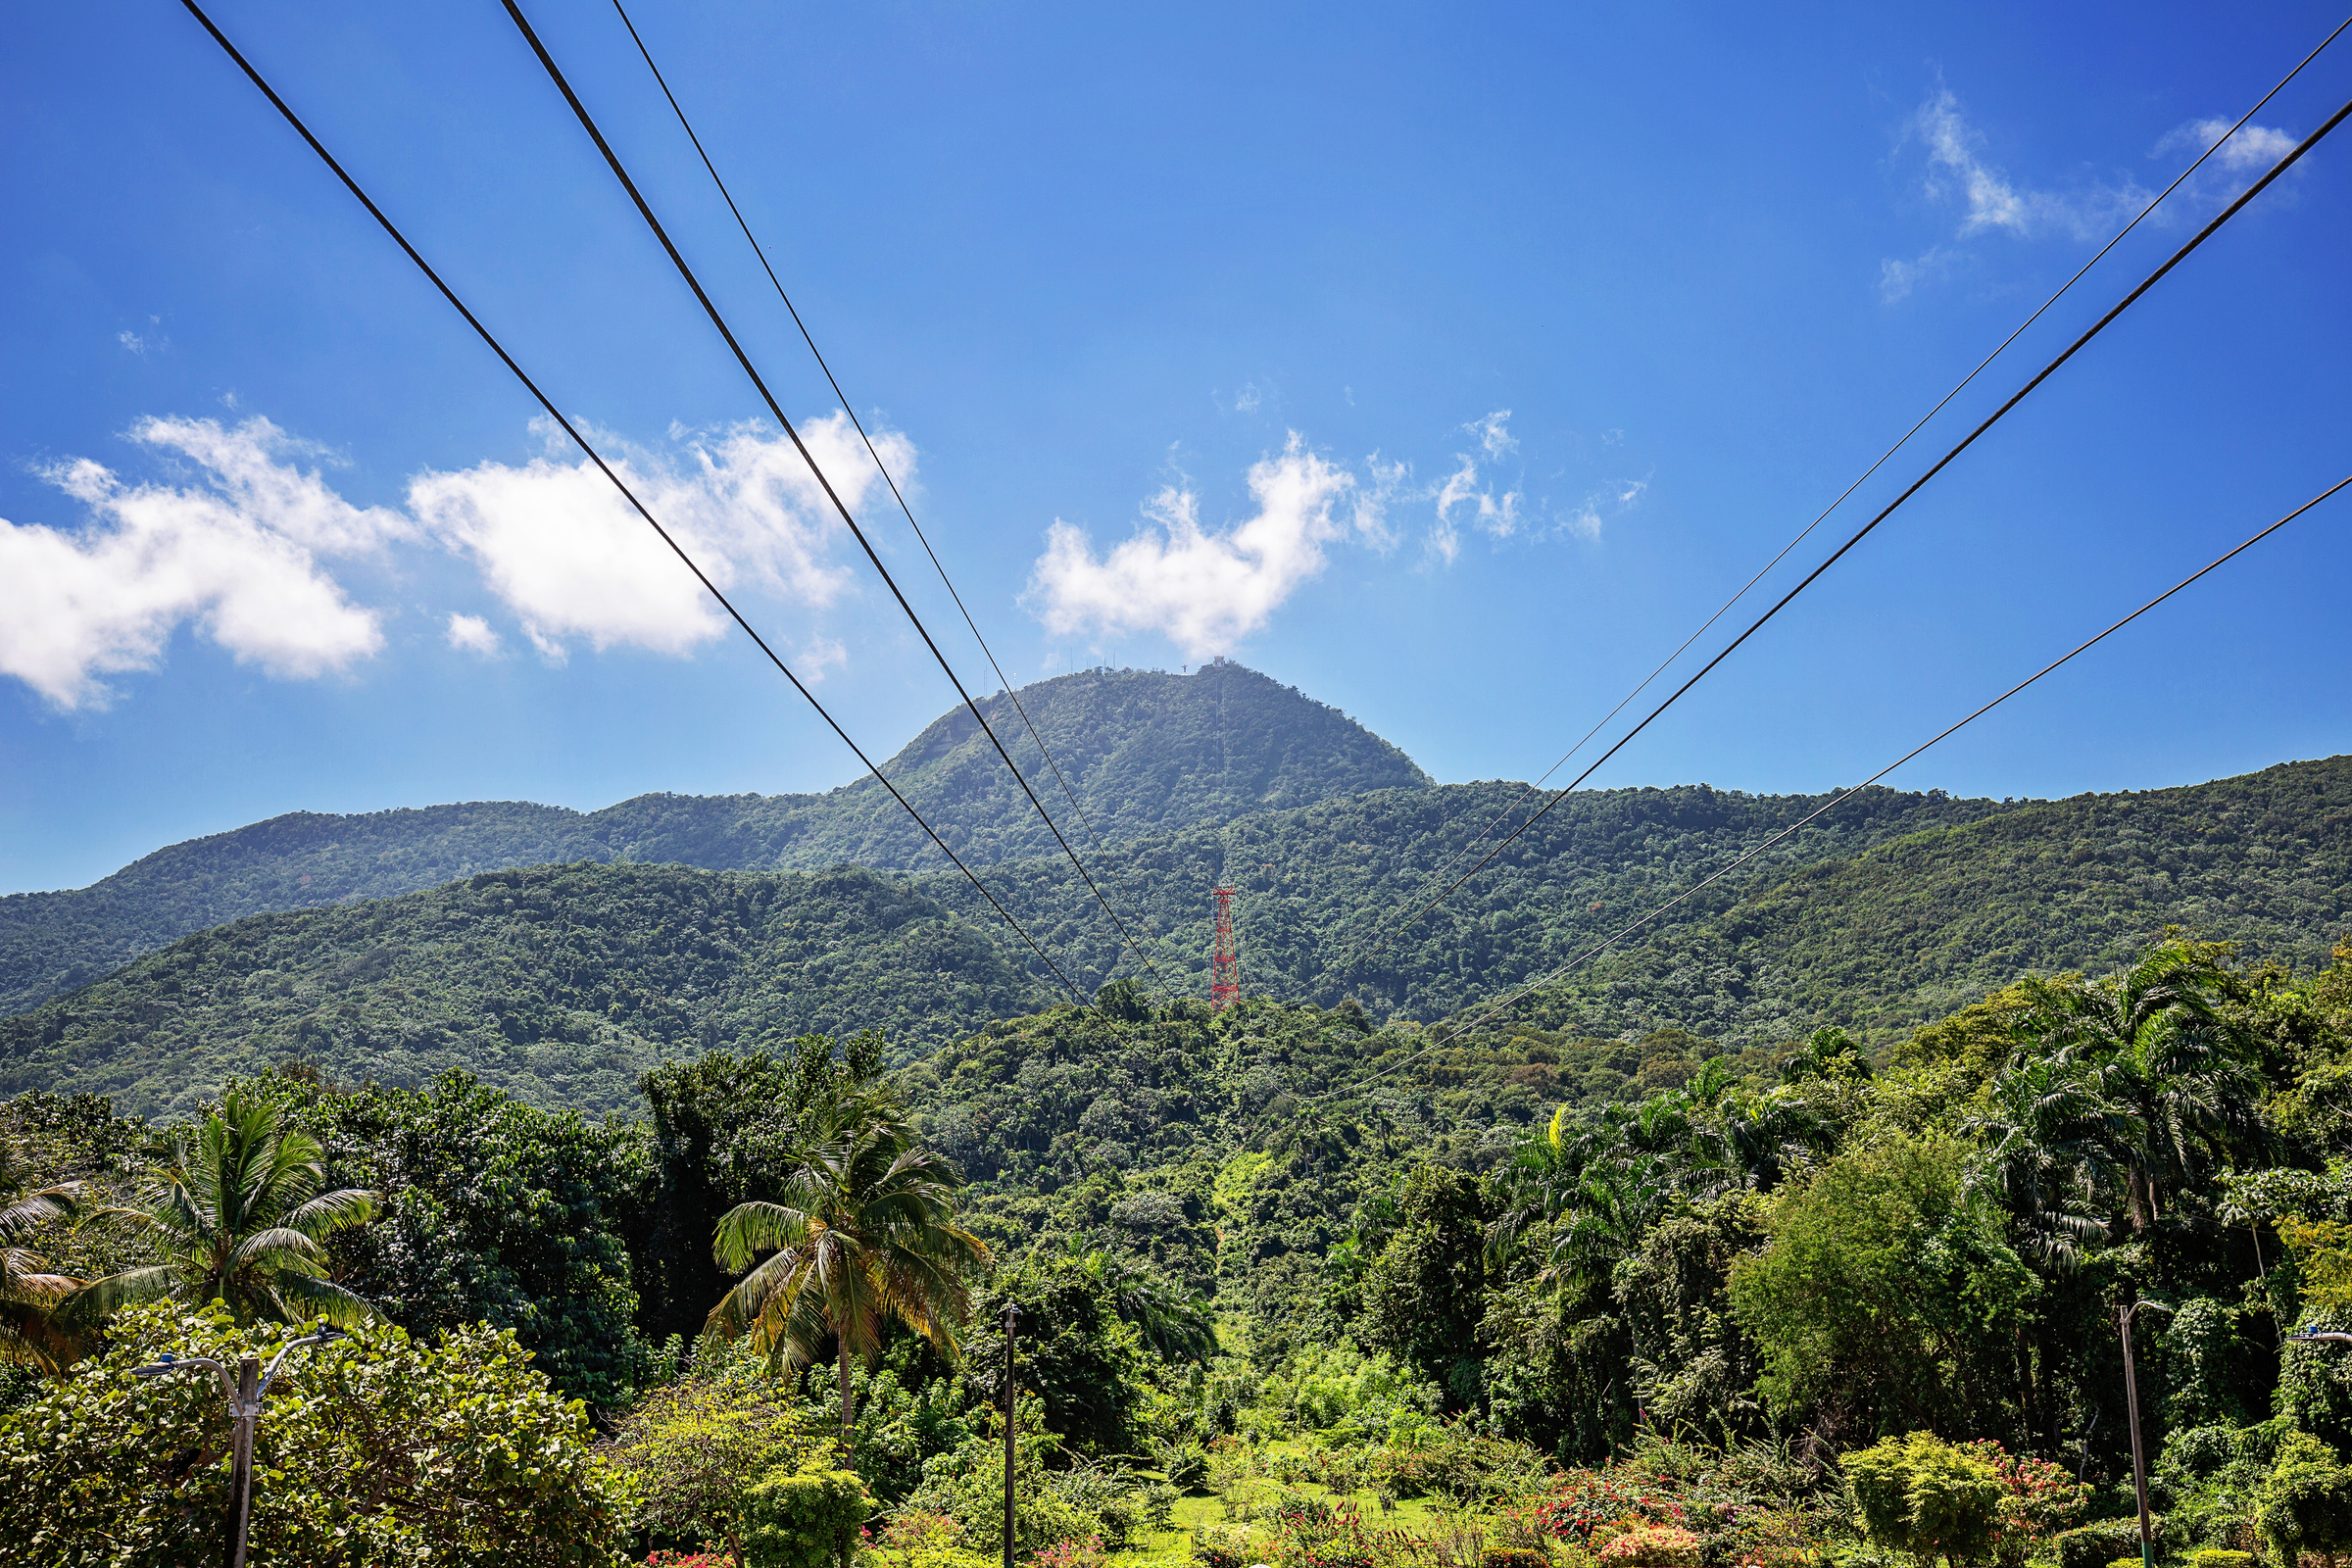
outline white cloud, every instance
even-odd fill
[[[1490,458],[1515,453],[1518,449],[1518,441],[1508,433],[1507,424],[1512,411],[1505,409],[1492,412],[1483,417],[1464,426],[1464,430],[1479,437],[1482,448]]]
[[[2294,148],[2298,139],[2283,130],[2248,123],[2224,145],[2221,138],[2230,135],[2233,122],[2219,117],[2186,122],[2160,138],[2151,151],[2151,157],[2189,148],[2201,153],[2220,145],[2210,164],[2233,172],[2253,172],[2266,170]]]
[[[421,473],[409,486],[410,508],[446,545],[475,561],[487,584],[517,616],[535,647],[552,660],[565,658],[568,638],[680,656],[726,631],[724,613],[592,463],[549,457],[516,467],[490,462],[459,473]],[[722,591],[750,582],[813,608],[827,605],[847,588],[851,573],[829,559],[839,520],[790,440],[760,425],[746,423],[710,440],[693,440],[684,465],[614,441],[599,441],[614,469]],[[803,424],[802,437],[854,514],[882,490],[881,480],[846,415]],[[876,445],[904,487],[911,482],[916,457],[911,443],[897,433],[877,432]]]
[[[1236,395],[1234,405],[1236,412],[1247,414],[1255,413],[1262,405],[1263,395],[1258,387],[1253,383],[1246,383]]]
[[[447,618],[446,640],[453,649],[488,657],[496,655],[502,646],[502,639],[483,617],[453,612]]]
[[[827,669],[846,666],[849,655],[845,645],[837,639],[813,637],[800,651],[794,662],[794,669],[807,683],[815,684],[823,680]]]
[[[1523,493],[1514,487],[1496,495],[1492,481],[1481,487],[1479,460],[1470,454],[1456,454],[1457,468],[1429,493],[1435,501],[1436,519],[1429,540],[1430,550],[1449,564],[1458,557],[1462,525],[1466,522],[1498,539],[1508,538],[1520,529]],[[1517,452],[1518,442],[1507,433],[1508,410],[1500,410],[1462,427],[1479,438],[1482,450],[1490,459]]]
[[[1955,237],[1966,239],[1996,232],[2029,239],[2055,232],[2081,240],[2102,237],[2148,201],[2150,195],[2128,178],[2116,185],[2096,185],[2071,195],[2022,186],[1983,155],[1983,135],[1969,122],[1955,94],[1941,87],[1920,107],[1906,127],[1906,137],[1916,135],[1928,153],[1927,192],[1939,199],[1958,191],[1964,205]],[[1921,282],[1947,273],[1957,254],[1939,244],[1913,261],[1883,261],[1880,293],[1888,301],[1902,299]]]
[[[1293,431],[1282,453],[1251,465],[1247,479],[1257,514],[1228,530],[1211,534],[1199,523],[1199,497],[1187,487],[1166,486],[1144,507],[1152,524],[1099,559],[1086,532],[1056,518],[1023,599],[1054,633],[1161,631],[1193,659],[1225,653],[1265,621],[1299,586],[1324,570],[1325,547],[1347,537],[1351,526],[1338,509],[1358,488],[1352,474],[1310,452]]]
[[[1411,465],[1402,459],[1385,464],[1377,450],[1366,459],[1370,481],[1356,486],[1351,514],[1351,525],[1361,541],[1383,555],[1395,549],[1399,537],[1388,518],[1388,506],[1408,484],[1412,474]]]
[[[76,531],[0,521],[0,672],[18,677],[62,710],[104,707],[112,695],[102,675],[154,666],[175,629],[189,621],[239,660],[284,677],[316,676],[372,655],[382,644],[377,612],[352,605],[318,557],[366,553],[415,532],[398,512],[352,507],[293,459],[319,454],[260,417],[228,430],[211,420],[150,419],[132,428],[131,438],[158,452],[180,454],[202,468],[200,482],[184,487],[126,484],[108,468],[86,458],[47,469],[42,476],[90,509],[91,522]]]

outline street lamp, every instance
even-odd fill
[[[229,1568],[245,1568],[251,1496],[254,1433],[265,1396],[281,1363],[294,1348],[327,1343],[343,1337],[343,1331],[326,1326],[322,1319],[319,1328],[310,1335],[287,1341],[263,1372],[257,1356],[247,1355],[240,1358],[233,1378],[227,1364],[207,1356],[179,1357],[165,1351],[157,1363],[132,1369],[132,1375],[144,1378],[161,1377],[186,1369],[207,1368],[219,1375],[228,1396],[233,1420]]]
[[[1017,1307],[1008,1299],[1004,1310],[1005,1367],[1004,1394],[1004,1474],[1003,1568],[1014,1568],[1015,1488],[1016,1443],[1015,1418],[1017,1399],[1015,1377],[1014,1335]]]
[[[2132,1341],[2132,1322],[2137,1311],[2144,1308],[2170,1314],[2174,1309],[2169,1305],[2155,1300],[2140,1299],[2118,1309],[2127,1383],[2128,1410],[2140,1540],[2141,1568],[2153,1568],[2152,1535]]]

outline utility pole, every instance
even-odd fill
[[[1017,1396],[1014,1350],[1014,1328],[1018,1308],[1008,1300],[1004,1310],[1005,1368],[1004,1415],[1004,1469],[1003,1568],[1014,1568],[1015,1544],[1015,1487]]]
[[[344,1337],[342,1331],[323,1325],[311,1335],[286,1342],[264,1373],[257,1356],[241,1356],[233,1378],[227,1365],[211,1357],[196,1356],[183,1359],[166,1351],[155,1364],[132,1369],[134,1376],[145,1378],[164,1376],[184,1369],[208,1369],[219,1375],[228,1395],[232,1419],[232,1470],[227,1557],[228,1568],[245,1568],[250,1518],[255,1430],[268,1389],[287,1354],[296,1348],[322,1344]]]
[[[2160,1302],[2141,1299],[2118,1309],[2126,1376],[2131,1444],[2140,1537],[2141,1568],[2153,1568],[2152,1533],[2132,1341],[2132,1322],[2137,1310],[2145,1307],[2169,1314],[2173,1308]]]

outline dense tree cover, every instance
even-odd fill
[[[416,1087],[453,1065],[543,1105],[612,1111],[632,1103],[637,1075],[660,1061],[732,1042],[758,1046],[815,1029],[884,1025],[911,1047],[1022,1006],[1036,991],[990,941],[919,896],[864,870],[760,875],[696,872],[677,867],[578,865],[482,874],[432,892],[325,909],[254,917],[188,938],[94,986],[0,1025],[0,1092],[106,1093],[122,1108],[160,1114],[192,1109],[232,1078],[299,1058],[336,1078]]]
[[[1231,1467],[1226,1438],[1319,1430],[1346,1473],[1489,1500],[1529,1483],[1526,1442],[1569,1464],[1644,1451],[1649,1475],[1698,1497],[1716,1471],[1658,1449],[1666,1438],[1762,1457],[1785,1507],[1841,1454],[1876,1449],[1865,1470],[1936,1506],[1841,1526],[1907,1540],[2023,1541],[2014,1510],[2048,1505],[2036,1541],[2069,1509],[2054,1463],[2082,1468],[2098,1513],[2123,1513],[2129,1449],[2113,1306],[2145,1296],[2175,1310],[2140,1318],[2140,1400],[2172,1549],[2247,1537],[2323,1541],[2352,1428],[2352,1357],[2290,1333],[2339,1323],[2343,1244],[2352,1227],[2352,945],[2311,973],[2174,936],[2104,976],[2027,975],[1874,1054],[1833,1026],[1731,1057],[1687,1032],[1559,1043],[1505,1026],[1429,1051],[1429,1031],[1345,1006],[1152,1004],[1135,988],[988,1026],[892,1074],[875,1037],[669,1063],[644,1080],[652,1118],[590,1126],[455,1078],[426,1091],[330,1090],[298,1073],[272,1091],[322,1139],[330,1171],[399,1172],[454,1216],[475,1166],[490,1189],[437,1278],[483,1282],[481,1314],[533,1292],[563,1298],[526,1322],[549,1365],[616,1414],[673,1380],[687,1348],[649,1348],[717,1302],[729,1277],[695,1278],[682,1256],[738,1202],[791,1200],[840,1105],[870,1096],[900,1102],[921,1142],[972,1177],[956,1220],[992,1247],[954,1343],[887,1321],[844,1358],[814,1317],[796,1330],[813,1368],[762,1384],[809,1433],[832,1430],[876,1501],[968,1555],[1002,1464],[1003,1362],[991,1326],[1006,1301],[1018,1304],[1039,1512],[1016,1529],[1134,1531],[1165,1502],[1126,1456],[1149,1454],[1170,1475]],[[108,1149],[138,1141],[51,1098],[21,1117]],[[533,1255],[530,1230],[560,1228],[602,1261],[577,1271]],[[725,1352],[705,1344],[686,1377],[726,1376]],[[2081,1540],[2094,1563],[2122,1553],[2104,1524]],[[427,1239],[379,1223],[386,1256]],[[799,1481],[793,1507],[819,1508],[826,1482]]]
[[[676,862],[713,870],[821,869],[845,862],[903,872],[937,868],[937,851],[870,777],[823,795],[699,797],[648,794],[590,814],[521,802],[476,803],[353,815],[299,812],[166,848],[82,890],[0,897],[0,1016],[25,1010],[187,934],[247,916],[423,891],[481,871],[580,861]],[[1220,664],[1190,678],[1146,671],[1084,671],[1026,687],[1021,698],[1100,835],[1114,840],[1343,795],[1430,782],[1400,752],[1334,710],[1240,665]],[[1055,846],[964,710],[937,719],[884,767],[969,862],[1057,854]],[[1000,695],[981,706],[1025,771],[1042,761],[1009,699]]]
[[[983,1022],[1039,1006],[1053,994],[953,873],[894,884],[867,873],[707,873],[673,867],[586,866],[485,875],[420,896],[244,921],[197,936],[0,1028],[0,1090],[102,1091],[142,1111],[192,1104],[231,1076],[301,1054],[343,1076],[416,1085],[451,1064],[545,1104],[625,1109],[636,1073],[655,1060],[880,1023],[906,1055]],[[2245,954],[2312,963],[2352,892],[2352,760],[2291,765],[2190,789],[2011,807],[1870,790],[1792,840],[1752,894],[1748,867],[1612,955],[1514,1006],[1519,1032],[1555,1054],[1556,1083],[1530,1072],[1531,1090],[1580,1100],[1648,1070],[1651,1053],[1582,1052],[1579,1041],[1642,1039],[1680,1027],[1735,1051],[1759,1051],[1829,1021],[1882,1046],[2027,968],[2103,967],[2172,921],[2246,935]],[[1496,866],[1378,957],[1379,985],[1349,979],[1378,949],[1376,917],[1398,913],[1509,789],[1470,787],[1381,792],[1137,843],[1115,872],[1154,940],[1156,970],[1137,975],[1148,1001],[1200,981],[1207,936],[1201,891],[1223,874],[1242,884],[1244,967],[1249,990],[1364,1005],[1367,1017],[1431,1015],[1559,964],[1819,803],[1693,790],[1610,792],[1572,798],[1528,836],[1525,862]],[[1059,858],[998,866],[991,880],[1052,950],[1091,984],[1130,961]]]
[[[2248,775],[2181,788],[2030,803],[1964,824],[1917,833],[1842,861],[1818,863],[1762,888],[1718,915],[1680,926],[1562,990],[1540,1014],[1551,1026],[1603,1035],[1668,1020],[1726,1043],[1769,1040],[1830,1021],[1871,1040],[1892,1040],[2028,970],[2103,969],[2124,961],[2168,924],[2236,941],[2242,953],[2306,965],[2326,962],[2328,945],[2352,914],[2352,758],[2281,764]]]
[[[620,1495],[590,1454],[591,1429],[582,1408],[552,1394],[510,1336],[478,1327],[423,1343],[395,1328],[362,1327],[345,1342],[292,1350],[271,1387],[256,1435],[250,1561],[258,1568],[406,1562],[483,1568],[601,1568],[615,1564]],[[78,1568],[162,1568],[220,1559],[228,1488],[226,1402],[216,1375],[201,1369],[142,1381],[129,1371],[166,1353],[272,1359],[288,1330],[235,1327],[225,1314],[154,1303],[122,1314],[103,1352],[80,1363],[0,1421],[0,1535],[13,1560]]]

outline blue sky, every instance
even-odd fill
[[[644,0],[633,13],[861,412],[914,467],[916,510],[1016,681],[1100,662],[1173,669],[1226,652],[1354,714],[1446,780],[1537,774],[2190,159],[2341,19],[2317,6],[1700,8],[674,6]],[[13,218],[0,303],[0,890],[79,885],[161,844],[278,813],[516,797],[592,808],[637,793],[818,790],[854,777],[856,762],[550,445],[516,387],[176,6],[99,1],[13,12],[0,52],[1,186]],[[2335,478],[2348,466],[2352,141],[2329,142],[2202,251],[1594,780],[1804,791],[1855,780]],[[816,509],[745,382],[495,3],[346,9],[223,0],[214,15],[573,416],[608,434],[870,751],[886,756],[954,698],[843,531]],[[2339,500],[1891,782],[2003,796],[2162,786],[2346,750],[2343,606],[2352,540]],[[538,4],[534,19],[938,630],[954,611],[827,415],[831,400],[609,7]],[[2219,157],[1793,557],[1785,574],[1874,510],[2229,198],[2263,149],[2305,135],[2352,92],[2349,35],[2258,117],[2246,157]],[[958,627],[949,651],[976,685],[993,684]]]

